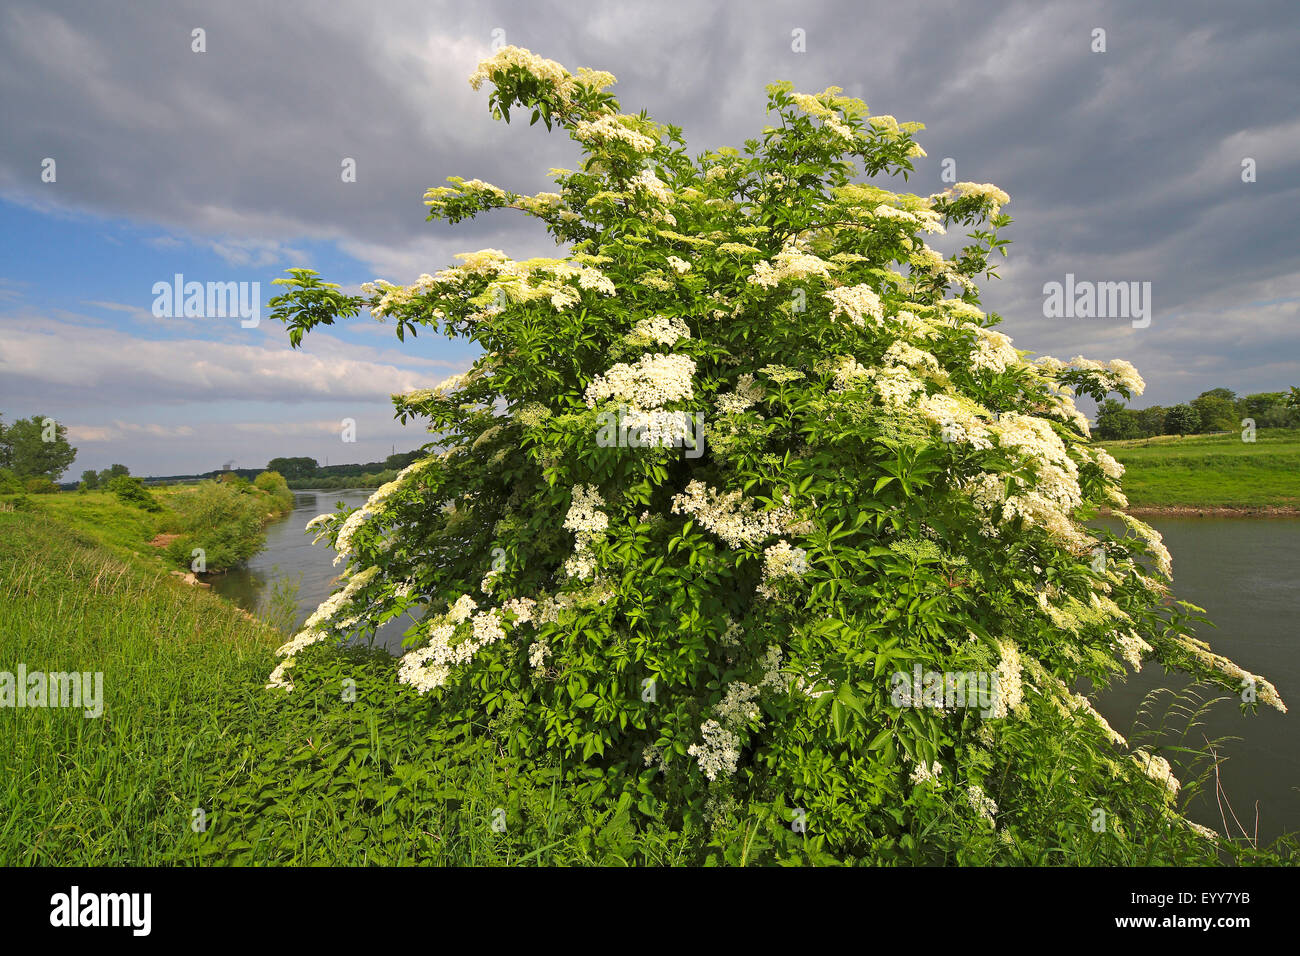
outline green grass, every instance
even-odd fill
[[[143,558],[150,564],[161,568],[164,563],[159,553],[148,547],[148,543],[164,528],[171,502],[180,489],[152,488],[151,492],[165,509],[163,513],[152,513],[123,504],[114,494],[105,491],[69,492],[27,497],[27,506],[36,514],[48,516],[77,531],[121,557],[130,559]]]
[[[1126,467],[1122,488],[1134,507],[1259,509],[1267,507],[1300,508],[1300,429],[1260,429],[1254,443],[1244,442],[1240,433],[1180,437],[1174,436],[1103,443],[1104,447]]]
[[[0,511],[0,671],[102,671],[105,706],[97,720],[65,708],[0,708],[0,865],[337,864],[673,863],[682,860],[687,842],[674,835],[633,834],[625,809],[597,812],[570,788],[557,788],[555,768],[524,766],[504,755],[505,724],[438,730],[430,710],[395,682],[395,660],[383,652],[320,650],[301,655],[292,695],[263,689],[283,635],[243,615],[214,595],[179,584],[163,572],[117,556],[98,542],[48,516]],[[138,531],[125,523],[101,530],[110,539]],[[356,681],[356,700],[345,700],[344,681]],[[195,810],[203,811],[205,827],[195,830]]]

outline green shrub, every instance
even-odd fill
[[[51,494],[59,492],[58,486],[48,477],[43,475],[30,477],[24,480],[23,485],[26,492],[33,494]]]
[[[181,536],[168,545],[168,555],[183,567],[192,567],[195,560],[194,551],[201,548],[205,571],[217,571],[232,568],[242,563],[258,551],[264,543],[265,501],[261,495],[243,489],[235,482],[207,481],[188,489],[174,499],[175,517],[170,528]]]
[[[21,494],[25,492],[25,487],[23,482],[12,470],[5,468],[0,468],[0,494]]]
[[[149,512],[159,512],[163,509],[151,493],[144,486],[140,478],[127,475],[118,475],[109,479],[105,487],[117,497],[122,503],[140,508]]]
[[[284,513],[293,509],[294,497],[285,478],[280,473],[273,471],[264,471],[254,478],[253,486],[269,495],[277,513]]]
[[[542,220],[569,257],[518,261],[486,249],[408,288],[368,282],[355,297],[299,268],[271,304],[296,347],[311,329],[368,311],[392,320],[400,337],[427,326],[483,349],[468,373],[393,399],[400,418],[422,420],[446,449],[413,462],[362,506],[313,521],[347,564],[342,586],[287,645],[269,683],[313,696],[319,642],[343,642],[423,606],[395,675],[404,686],[384,727],[422,719],[431,739],[494,744],[504,760],[550,772],[556,789],[640,833],[695,834],[698,861],[902,862],[1217,861],[1216,843],[1180,816],[1170,769],[1153,741],[1121,738],[1074,688],[1102,686],[1149,658],[1239,693],[1242,671],[1189,636],[1197,611],[1169,601],[1170,558],[1157,533],[1129,516],[1122,536],[1087,526],[1101,506],[1124,507],[1116,462],[1092,445],[1072,395],[1132,397],[1144,384],[1127,361],[1026,359],[981,308],[976,276],[992,275],[1009,197],[990,184],[962,183],[929,198],[890,192],[859,177],[910,172],[917,126],[867,114],[865,104],[830,90],[812,97],[769,86],[770,126],[744,147],[689,156],[677,128],[619,112],[603,74],[574,74],[509,47],[479,66],[493,111],[508,122],[512,108],[566,129],[587,154],[580,171],[553,170],[558,192],[529,197],[460,178],[425,195],[431,218],[457,222],[506,205]],[[951,259],[927,247],[924,235],[965,226],[969,242]],[[974,701],[954,701],[954,680],[984,682]],[[1272,684],[1251,675],[1261,701],[1285,709]]]

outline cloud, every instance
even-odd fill
[[[324,401],[346,404],[387,403],[391,394],[430,385],[428,373],[362,357],[375,351],[326,340],[322,345],[327,355],[267,345],[244,345],[193,338],[148,340],[114,329],[47,320],[38,323],[9,317],[0,323],[0,401],[65,407],[80,402],[121,405],[151,402],[272,401],[289,404]]]

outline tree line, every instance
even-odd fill
[[[1117,440],[1168,435],[1200,434],[1239,430],[1249,418],[1256,428],[1283,428],[1300,426],[1300,388],[1292,386],[1288,392],[1265,392],[1239,397],[1229,388],[1215,388],[1204,392],[1188,403],[1135,409],[1126,407],[1122,401],[1108,398],[1099,405],[1094,433],[1100,439]]]

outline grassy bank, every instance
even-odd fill
[[[625,814],[595,814],[548,784],[546,768],[523,767],[502,754],[493,724],[435,733],[428,715],[394,680],[395,661],[385,653],[318,651],[294,670],[299,687],[292,695],[264,690],[275,648],[285,637],[205,591],[186,587],[164,572],[127,558],[47,515],[0,511],[0,671],[98,671],[103,673],[103,714],[95,719],[71,708],[0,708],[0,865],[329,864],[453,864],[673,862],[682,845],[631,834]]]
[[[1106,449],[1125,466],[1124,489],[1134,510],[1181,511],[1300,512],[1300,429],[1264,429],[1257,432],[1255,442],[1244,442],[1240,433],[1181,437],[1173,436],[1102,443]]]
[[[259,476],[259,484],[206,482],[195,485],[150,486],[141,502],[130,501],[106,489],[23,496],[0,496],[0,506],[16,508],[20,512],[53,518],[123,558],[142,561],[149,567],[190,570],[195,548],[203,548],[207,570],[217,571],[233,567],[261,549],[265,539],[265,524],[292,511],[293,496],[282,478]]]

